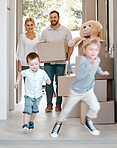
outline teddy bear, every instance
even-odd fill
[[[100,39],[101,41],[102,39],[102,30],[103,28],[100,22],[98,21],[92,20],[90,20],[86,22],[82,24],[82,25],[80,29],[80,37],[77,37],[72,39],[68,42],[68,46],[70,47],[77,46],[82,46],[80,45],[84,43],[82,42],[89,38],[93,38],[94,37],[95,38],[96,37]]]

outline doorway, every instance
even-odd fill
[[[73,39],[74,38],[79,36],[79,30],[82,24],[82,0],[70,0],[72,1],[66,0],[55,0],[49,1],[51,0],[46,1],[40,0],[42,1],[34,0],[23,0],[22,3],[22,17],[23,15],[22,22],[22,28],[21,33],[23,33],[25,32],[24,23],[26,18],[29,17],[33,17],[35,20],[36,25],[35,30],[36,31],[41,35],[41,34],[43,30],[44,29],[50,25],[49,19],[49,15],[50,11],[55,10],[57,10],[60,14],[60,23],[66,27],[71,31]],[[70,73],[72,73],[72,75],[75,71],[75,57],[78,56],[78,49],[76,46],[70,60]],[[23,97],[22,95],[18,95],[19,98],[17,102],[20,102],[22,97]],[[67,65],[66,68],[66,75],[68,72],[68,67]],[[21,87],[19,93],[22,94],[22,89]],[[43,64],[41,64],[41,68],[43,68]],[[68,65],[68,61],[67,64]]]

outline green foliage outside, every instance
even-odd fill
[[[49,15],[50,11],[54,10],[58,10],[60,8],[64,8],[62,9],[64,16],[65,14],[66,19],[68,22],[68,26],[65,27],[67,27],[71,30],[79,30],[80,27],[82,22],[82,0],[23,0],[23,14],[24,18],[28,17],[32,17],[37,20],[35,21],[37,22],[36,25],[35,30],[39,32],[41,32],[44,28],[48,26],[49,20]]]
[[[82,24],[82,0],[65,0],[65,4],[64,13],[67,18],[68,24],[68,28],[72,31],[79,30]]]

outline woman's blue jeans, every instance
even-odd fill
[[[52,100],[54,91],[53,83],[54,79],[54,75],[55,76],[56,90],[56,105],[60,105],[61,106],[62,101],[62,97],[60,96],[58,96],[58,76],[63,76],[65,73],[65,64],[55,64],[53,65],[49,63],[45,63],[44,65],[44,69],[48,75],[51,80],[51,84],[50,85],[46,84],[46,93],[47,101],[47,105],[51,105],[53,106]]]

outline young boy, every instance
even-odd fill
[[[25,77],[25,102],[24,115],[23,121],[24,123],[22,127],[24,133],[26,133],[30,130],[28,129],[33,130],[34,128],[34,124],[33,122],[36,116],[36,112],[37,113],[39,112],[38,107],[39,104],[42,97],[41,92],[43,80],[45,80],[48,85],[49,83],[50,85],[51,81],[48,76],[44,70],[39,69],[39,56],[34,52],[32,52],[28,54],[26,58],[29,69],[19,72],[16,83],[14,87],[15,88],[17,88],[19,83],[21,79],[21,77]],[[28,118],[30,115],[30,120],[28,124]]]
[[[87,113],[85,121],[85,126],[87,127],[91,134],[96,135],[100,135],[100,131],[98,130],[94,127],[92,119],[97,117],[98,112],[100,108],[100,105],[95,95],[93,89],[94,87],[95,75],[97,71],[100,74],[106,76],[110,74],[106,71],[101,71],[103,70],[99,67],[100,59],[98,56],[100,48],[100,42],[97,38],[93,38],[91,39],[87,39],[83,45],[83,48],[82,48],[84,55],[81,56],[79,64],[79,69],[77,74],[72,84],[71,89],[70,97],[69,97],[64,109],[62,111],[58,119],[58,120],[54,126],[52,131],[51,134],[52,137],[57,137],[59,133],[60,127],[61,129],[62,122],[66,120],[70,112],[75,105],[77,103],[81,100],[85,101],[88,105],[89,106],[89,110]]]

